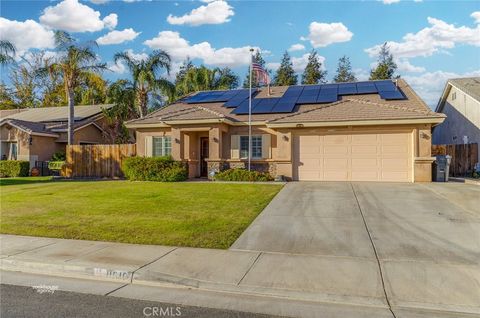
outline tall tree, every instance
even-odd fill
[[[106,94],[106,102],[114,104],[113,107],[103,110],[106,119],[103,127],[107,132],[106,137],[109,138],[112,143],[127,143],[129,140],[129,133],[124,124],[125,121],[135,118],[137,114],[137,110],[135,107],[135,91],[133,85],[129,80],[121,79],[111,84],[108,88]]]
[[[16,49],[14,45],[10,41],[6,40],[0,40],[0,65],[5,65],[10,63],[14,61],[14,57],[16,53]]]
[[[73,144],[74,124],[74,109],[75,97],[74,93],[76,88],[80,85],[81,81],[87,74],[92,72],[96,73],[106,69],[105,63],[99,63],[93,48],[97,46],[96,42],[92,41],[82,44],[79,43],[67,33],[62,31],[55,31],[55,43],[58,56],[53,64],[49,65],[48,71],[52,73],[60,73],[63,79],[64,87],[68,102],[68,144]]]
[[[11,109],[13,109],[18,108],[17,104],[14,99],[12,90],[3,83],[0,83],[0,110]]]
[[[176,86],[177,92],[182,92],[184,95],[193,92],[204,90],[232,89],[237,87],[239,79],[230,68],[226,67],[222,69],[216,68],[210,69],[202,65],[198,67],[193,66],[189,68],[179,81],[178,81]]]
[[[261,51],[257,50],[254,55],[252,59],[254,63],[260,64],[269,74],[270,72],[271,71],[266,68],[266,63],[262,56]],[[250,74],[248,70],[247,73],[243,83],[243,88],[249,88]],[[252,87],[259,87],[260,85],[257,80],[256,75],[257,74],[253,74],[252,79]]]
[[[164,50],[155,50],[145,59],[140,60],[133,57],[128,52],[122,52],[114,54],[114,59],[115,63],[124,62],[130,70],[132,78],[136,101],[135,101],[140,117],[144,117],[148,113],[149,99],[153,94],[162,94],[170,99],[172,99],[174,95],[174,84],[162,77],[160,77],[160,71],[166,71],[168,75],[170,71],[171,61],[170,57]]]
[[[346,82],[353,82],[357,81],[356,77],[352,71],[351,63],[348,57],[344,56],[340,58],[339,59],[336,74],[333,80],[333,81],[337,83]]]
[[[375,68],[371,70],[370,75],[370,80],[376,80],[391,79],[395,77],[395,73],[397,66],[386,42],[381,46],[378,56],[377,65]]]
[[[182,97],[188,94],[189,92],[188,90],[184,91],[182,86],[181,88],[181,82],[182,84],[187,73],[190,69],[195,67],[191,60],[188,57],[182,64],[180,67],[179,71],[177,72],[174,84],[175,84],[175,93],[177,98]]]
[[[88,105],[101,104],[105,102],[106,94],[108,85],[106,81],[99,74],[91,73],[86,73],[83,77],[80,85],[75,89],[76,104],[81,105]]]
[[[302,75],[302,84],[307,84],[307,85],[311,84],[326,83],[326,77],[327,71],[322,71],[322,64],[316,51],[312,50],[308,58],[308,62]]]
[[[36,107],[40,104],[37,95],[38,87],[35,75],[34,77],[35,71],[30,62],[24,60],[24,63],[15,66],[10,74],[10,79],[12,84],[14,88],[14,94],[17,105],[21,108],[25,108]]]
[[[279,86],[283,86],[296,85],[298,80],[294,70],[292,62],[290,56],[287,51],[285,51],[280,65],[276,72],[274,79],[274,85]]]

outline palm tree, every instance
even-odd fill
[[[61,74],[63,79],[64,87],[68,102],[68,136],[67,140],[69,145],[73,144],[74,124],[74,91],[81,83],[82,79],[87,78],[89,73],[97,73],[106,69],[106,64],[97,62],[98,60],[93,48],[97,47],[97,43],[93,40],[83,44],[77,43],[69,34],[63,31],[55,31],[55,41],[56,49],[59,54],[55,61],[48,66],[47,72]]]
[[[228,68],[220,69],[218,68],[210,69],[202,65],[199,67],[190,67],[185,73],[182,78],[178,80],[177,87],[178,85],[178,91],[184,94],[205,90],[211,90],[232,89],[238,87],[238,77]]]
[[[171,61],[170,57],[164,50],[155,50],[145,59],[137,59],[126,52],[119,52],[114,55],[114,59],[115,63],[124,62],[131,72],[135,94],[135,101],[140,117],[144,117],[148,113],[149,98],[151,94],[160,93],[170,99],[173,96],[174,86],[171,82],[166,79],[159,76],[160,70],[166,70],[167,74],[169,74]]]
[[[16,52],[15,46],[9,41],[7,40],[0,40],[0,65],[5,65],[13,61],[13,56],[15,56]]]

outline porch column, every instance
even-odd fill
[[[171,141],[172,145],[172,156],[174,160],[183,160],[184,158],[184,133],[178,128],[176,128],[172,127],[171,134],[172,132],[172,137]]]
[[[220,160],[222,156],[222,130],[218,127],[214,127],[209,130],[209,160]]]

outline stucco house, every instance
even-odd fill
[[[436,112],[447,114],[447,119],[440,125],[436,126],[433,132],[433,144],[453,144],[476,143],[480,143],[480,77],[473,77],[471,78],[460,78],[448,80],[436,108]],[[478,160],[480,161],[480,152]]]
[[[0,158],[3,160],[24,160],[29,161],[31,167],[35,166],[36,161],[49,161],[54,153],[60,151],[64,152],[67,144],[67,129],[68,107],[46,107],[42,108],[31,108],[12,110],[0,110],[0,131],[1,151]],[[93,105],[89,106],[75,106],[74,144],[90,144],[105,143],[105,132],[103,128],[103,124],[104,118],[102,109],[111,107],[114,105]]]
[[[273,176],[282,175],[291,180],[360,181],[399,181],[404,182],[431,181],[431,128],[444,121],[445,115],[434,112],[423,102],[406,82],[400,79],[396,81],[384,81],[280,87],[264,88],[254,91],[252,102],[252,169],[269,171]],[[188,163],[190,177],[208,176],[213,172],[229,168],[246,166],[248,154],[248,89],[216,92],[200,92],[154,112],[143,118],[127,122],[126,126],[135,131],[138,155],[146,156],[172,155],[175,160],[183,160]]]

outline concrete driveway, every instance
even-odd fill
[[[248,250],[294,254],[305,254],[317,260],[315,270],[333,275],[328,282],[343,281],[347,276],[352,278],[364,273],[368,280],[364,284],[372,289],[364,292],[378,297],[382,295],[396,317],[416,317],[420,314],[416,310],[440,310],[457,318],[460,313],[480,314],[480,186],[455,183],[440,184],[374,183],[299,182],[288,184],[230,248],[236,250]],[[306,267],[301,264],[290,264],[287,256],[280,257],[270,264],[271,275],[285,278],[280,271],[285,267],[289,270],[295,269],[300,272]],[[283,282],[283,287],[288,288],[288,284]]]

